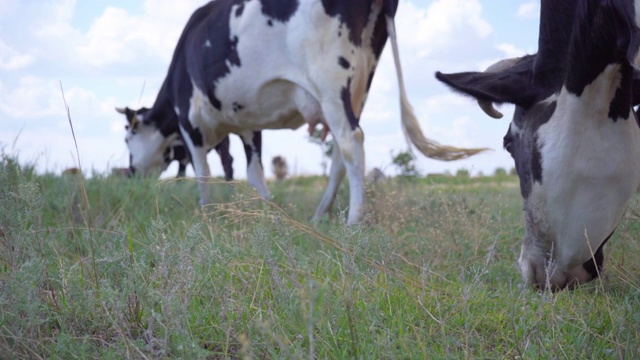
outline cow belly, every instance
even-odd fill
[[[226,80],[221,81],[220,91],[221,111],[215,108],[204,93],[196,87],[190,103],[189,117],[193,127],[198,128],[202,131],[206,143],[211,144],[228,133],[239,133],[247,131],[257,131],[267,129],[296,129],[306,123],[316,123],[322,120],[318,101],[302,88],[290,81],[280,79],[271,81],[254,90],[238,85],[237,81],[233,87],[233,77]]]
[[[268,129],[281,129],[286,128],[295,129],[301,126],[306,122],[311,122],[321,116],[319,103],[315,98],[300,86],[291,80],[279,79],[270,80],[253,89],[233,86],[234,77],[230,77],[228,81],[224,79],[222,83],[229,83],[230,86],[220,85],[220,96],[223,100],[223,118],[221,122],[230,126],[238,125],[242,128],[250,128],[255,130]],[[234,104],[240,104],[243,109],[236,111],[234,110]]]

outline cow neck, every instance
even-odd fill
[[[166,79],[160,91],[152,108],[148,112],[144,119],[145,123],[153,124],[162,134],[165,138],[174,133],[179,133],[179,128],[178,117],[176,114],[169,97],[166,88]]]
[[[555,92],[559,91],[564,80],[567,69],[567,58],[574,20],[578,3],[574,0],[543,0],[541,3],[541,10],[539,30],[538,51],[533,66],[534,83],[548,90],[540,97],[545,98]]]

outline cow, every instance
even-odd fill
[[[111,177],[120,178],[130,178],[131,176],[129,167],[115,167],[111,169],[110,174]]]
[[[336,144],[332,159],[329,183],[312,220],[319,220],[332,204],[339,185],[346,174],[349,178],[350,198],[347,224],[356,224],[362,219],[364,199],[364,135],[359,123],[360,117],[379,58],[388,36],[391,40],[399,85],[403,130],[413,145],[424,154],[434,159],[455,160],[476,154],[486,149],[462,149],[444,146],[425,138],[406,98],[399,59],[393,19],[399,0],[219,0],[210,2],[196,10],[188,21],[180,37],[159,96],[149,115],[139,121],[136,129],[130,128],[127,135],[132,171],[138,172],[150,170],[149,159],[160,156],[178,136],[178,129],[191,155],[195,173],[199,180],[200,205],[208,204],[209,185],[204,180],[211,175],[206,159],[206,151],[230,133],[237,133],[250,149],[248,179],[261,196],[268,192],[260,159],[259,147],[252,140],[253,132],[268,129],[295,129],[307,124],[311,130],[320,124],[331,132]],[[170,125],[175,137],[161,137],[156,134],[164,128],[157,122],[157,114],[171,109],[175,111],[179,122]]]
[[[288,165],[285,158],[282,156],[276,156],[272,158],[272,171],[276,177],[277,181],[283,181],[286,177],[288,174]]]
[[[542,0],[537,54],[501,61],[484,72],[469,72],[450,74],[436,73],[436,77],[455,91],[475,98],[489,116],[498,118],[502,115],[492,104],[510,103],[515,105],[514,114],[502,144],[512,157],[519,177],[526,226],[518,263],[525,282],[542,289],[556,290],[574,287],[597,278],[603,270],[603,247],[615,230],[640,182],[640,128],[632,108],[636,101],[634,94],[634,70],[639,68],[640,30],[638,26],[638,1],[616,0]]]
[[[72,168],[67,168],[61,172],[63,176],[68,176],[75,175],[82,176],[82,172],[80,168],[74,167],[70,167]]]
[[[162,159],[164,163],[161,171],[164,171],[173,160],[178,161],[179,167],[176,178],[181,178],[186,176],[186,168],[191,162],[191,158],[187,147],[179,136],[172,145],[165,150]],[[221,142],[214,146],[214,148],[220,157],[226,181],[233,181],[233,158],[229,151],[230,145],[230,141],[227,135]],[[116,107],[117,112],[125,115],[128,123],[125,128],[127,130],[141,118],[144,118],[149,109],[144,107],[137,110],[133,110],[127,107],[123,108]],[[168,121],[173,124],[177,124],[177,118],[174,111],[171,110],[157,116],[164,116],[164,119],[155,123],[163,123]],[[261,133],[256,133],[253,137],[260,137]],[[167,135],[172,136],[176,131]],[[133,174],[130,170],[129,175]]]

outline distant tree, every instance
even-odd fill
[[[517,173],[517,171],[515,167],[512,167],[509,173],[511,176],[515,176],[519,175]]]
[[[500,167],[498,168],[496,168],[494,174],[497,177],[502,177],[507,175],[507,173],[505,169]]]
[[[397,167],[400,176],[409,178],[413,178],[420,177],[421,175],[416,166],[415,163],[416,158],[410,151],[403,152],[394,155],[392,151],[392,163]]]
[[[466,169],[459,169],[458,171],[457,169],[456,176],[458,178],[466,178],[464,179],[470,178],[470,172]]]

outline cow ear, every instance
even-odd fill
[[[528,72],[524,73],[508,69],[500,72],[465,72],[461,73],[445,74],[438,72],[435,75],[438,80],[449,86],[452,90],[474,98],[480,102],[488,102],[500,104],[507,103],[513,104],[524,107],[531,105],[535,96],[535,90],[531,80],[531,73]]]
[[[489,115],[496,118],[502,117],[501,113],[492,108],[491,103],[499,104],[508,103],[528,108],[537,99],[538,91],[533,74],[536,55],[527,55],[523,57],[502,60],[490,66],[483,72],[467,72],[450,74],[436,73],[436,78],[447,85],[455,91],[476,99],[483,110]]]
[[[137,113],[133,110],[127,107],[123,108],[115,107],[116,111],[121,114],[124,114],[128,122],[131,123],[133,119],[134,120],[137,121],[137,119],[135,119],[135,114]]]

